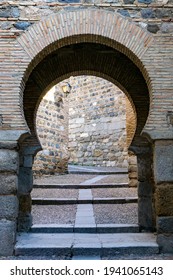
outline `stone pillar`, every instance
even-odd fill
[[[33,186],[33,175],[32,168],[34,156],[36,152],[36,151],[40,150],[40,146],[36,146],[32,147],[24,147],[20,149],[20,157],[19,178],[19,185],[18,192],[19,206],[18,227],[18,231],[28,231],[30,228],[32,224],[31,208],[32,206],[31,193]]]
[[[17,196],[18,176],[18,172],[19,160],[18,153],[16,150],[17,143],[13,143],[9,141],[10,142],[0,142],[0,256],[8,256],[13,254],[16,237],[16,222],[18,214],[18,200]]]
[[[140,230],[145,231],[154,231],[155,227],[155,215],[154,194],[154,185],[152,173],[152,149],[149,147],[135,147],[133,150],[137,157],[138,180],[138,218],[139,226]]]
[[[156,202],[156,227],[158,235],[157,236],[157,241],[159,245],[162,252],[173,253],[173,140],[157,140],[154,144],[154,177],[156,188],[155,198]]]

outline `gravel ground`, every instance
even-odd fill
[[[123,223],[130,223],[128,224],[138,223],[138,206],[136,203],[132,203],[130,204],[98,204],[94,205],[94,211],[96,223],[100,224],[107,223],[118,223],[116,224]]]
[[[87,180],[91,179],[97,176],[95,175],[90,175],[86,174],[82,175],[74,174],[66,174],[64,175],[57,175],[47,176],[43,176],[34,180],[34,184],[79,184]]]
[[[75,189],[33,189],[31,194],[33,198],[51,198],[78,198],[79,190]]]
[[[112,197],[133,197],[137,196],[137,189],[133,188],[123,188],[117,189],[119,188],[115,189],[117,188],[99,189],[100,188],[96,189],[92,189],[92,193],[93,197],[101,198]]]
[[[77,206],[75,205],[49,205],[44,206],[40,205],[34,205],[32,206],[33,224],[47,224],[51,223],[64,224],[74,224],[77,208]]]

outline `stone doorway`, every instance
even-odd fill
[[[146,230],[154,230],[156,225],[155,206],[155,198],[154,194],[157,183],[167,182],[164,176],[160,177],[156,171],[160,169],[159,160],[163,157],[158,153],[164,147],[169,152],[172,142],[163,143],[158,137],[157,145],[151,146],[151,138],[155,140],[156,135],[153,131],[158,125],[158,120],[154,119],[151,98],[154,94],[150,68],[150,60],[147,54],[148,50],[152,51],[153,37],[136,25],[117,14],[95,10],[87,11],[69,12],[70,17],[66,19],[66,13],[62,13],[62,17],[58,14],[30,27],[30,30],[21,35],[14,45],[16,58],[22,53],[22,62],[16,64],[20,70],[18,82],[14,89],[17,103],[21,109],[9,120],[11,129],[2,132],[2,138],[8,140],[1,151],[3,157],[3,172],[8,172],[9,179],[13,181],[17,191],[12,190],[13,197],[6,195],[5,199],[11,199],[12,211],[7,217],[10,224],[5,228],[11,236],[8,253],[13,251],[14,240],[11,234],[15,232],[16,218],[19,229],[29,229],[31,225],[31,199],[30,194],[33,185],[32,174],[33,157],[41,148],[37,136],[35,124],[35,115],[40,102],[45,93],[54,85],[72,76],[83,75],[93,75],[104,78],[116,85],[126,94],[136,110],[136,118],[137,122],[136,129],[132,142],[129,148],[137,156],[138,168],[139,222],[140,228]],[[161,217],[165,214],[168,218],[171,212],[165,212],[158,207],[157,215]],[[159,195],[161,191],[160,188],[156,194],[157,200],[157,205],[162,205]],[[76,26],[76,18],[71,15],[80,15],[81,24]],[[12,165],[6,163],[6,158],[11,159]],[[160,241],[162,244],[166,237],[162,235]],[[170,171],[170,161],[168,160],[166,165]],[[57,32],[53,31],[56,24]],[[13,180],[18,178],[18,184]],[[17,205],[19,200],[19,212]],[[124,23],[128,28],[124,28]],[[171,178],[171,174],[167,180]]]

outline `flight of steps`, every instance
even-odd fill
[[[137,224],[130,224],[127,220],[127,224],[96,223],[94,209],[94,205],[112,205],[137,203],[137,197],[93,197],[92,190],[97,189],[101,189],[105,190],[112,189],[122,190],[129,187],[126,183],[112,184],[91,184],[95,180],[92,179],[83,184],[66,184],[60,185],[56,184],[34,185],[34,190],[60,190],[66,189],[66,191],[75,189],[79,191],[77,198],[61,198],[53,197],[49,198],[45,197],[34,197],[34,191],[33,194],[32,203],[35,207],[49,205],[73,205],[77,207],[75,220],[74,223],[64,224],[55,223],[51,224],[44,223],[40,224],[34,224],[29,233],[20,233],[17,237],[17,241],[14,254],[19,255],[37,256],[42,255],[51,256],[53,255],[68,259],[83,259],[81,258],[98,259],[107,258],[124,254],[157,254],[159,251],[155,236],[151,233],[140,233],[139,228]]]

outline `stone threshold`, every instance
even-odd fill
[[[78,226],[71,224],[36,224],[31,227],[30,232],[33,233],[135,233],[139,232],[139,226],[136,224],[97,224],[93,225],[89,224],[83,224],[79,226]]]
[[[70,257],[76,256],[83,255],[99,256],[104,257],[123,254],[138,254],[142,255],[147,254],[159,254],[159,249],[155,235],[151,233],[120,233],[108,234],[94,233],[90,234],[88,233],[84,234],[76,233],[63,233],[65,234],[57,233],[52,234],[48,233],[22,233],[17,236],[17,242],[15,246],[15,255],[21,255],[36,256],[43,255],[50,256],[54,255]]]
[[[93,185],[89,184],[88,185],[84,184],[52,184],[34,184],[33,187],[34,188],[53,189],[85,189],[106,188],[128,188],[129,186],[129,184],[127,183],[116,183],[118,184],[112,183],[114,184],[97,184]]]
[[[75,198],[61,198],[57,199],[53,198],[32,198],[32,205],[61,205],[66,204],[64,205],[71,204],[120,204],[133,203],[137,203],[138,201],[138,197],[127,197],[121,198],[115,197],[117,198],[92,198],[90,199],[86,198],[81,199]]]

